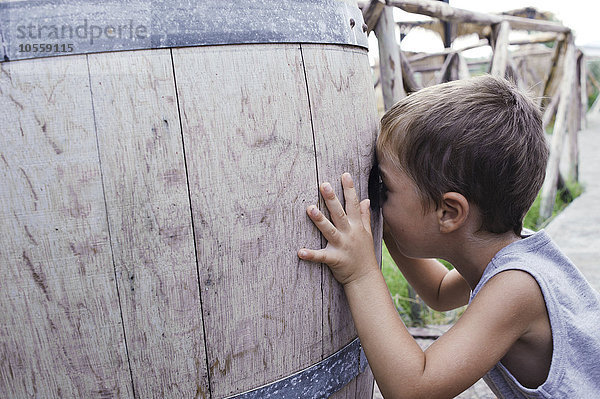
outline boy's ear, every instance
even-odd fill
[[[444,194],[443,193],[441,205],[437,211],[438,221],[440,228],[440,232],[445,233],[453,232],[463,226],[466,222],[469,215],[469,203],[465,197],[462,194],[454,192],[448,192]]]

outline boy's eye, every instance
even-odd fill
[[[387,199],[387,192],[388,190],[380,175],[379,177],[379,189],[380,205],[384,205],[383,204]]]
[[[387,189],[385,185],[379,172],[379,168],[376,159],[369,174],[369,180],[368,189],[369,197],[371,204],[371,209],[374,211],[378,211],[387,198]]]

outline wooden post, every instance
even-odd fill
[[[458,69],[458,79],[466,79],[470,78],[470,73],[466,59],[459,53],[457,53]]]
[[[394,104],[402,98],[406,96],[403,85],[400,56],[398,50],[398,45],[395,34],[395,24],[393,18],[393,8],[386,6],[383,10],[377,23],[374,30],[378,40],[381,83],[385,110],[388,110]]]
[[[528,61],[527,63],[529,57],[524,57],[519,59],[517,69],[520,78],[520,82],[523,86],[523,90],[528,90],[530,85],[528,82],[536,82],[536,83],[540,82],[540,78],[536,79],[535,76],[536,75],[528,66]],[[527,80],[528,73],[533,80]],[[517,62],[515,58],[514,62]]]
[[[544,112],[542,120],[542,126],[544,130],[550,122],[550,121],[555,113],[559,102],[560,96],[560,91],[557,91],[552,98],[551,101],[545,109]]]
[[[385,7],[385,2],[378,0],[372,0],[362,9],[363,17],[364,21],[367,26],[367,35],[372,31],[377,24],[378,21],[382,12]]]
[[[519,69],[512,58],[508,55],[507,69],[505,75],[508,79],[513,81],[519,89],[523,90],[527,90],[527,88],[524,80],[524,76]]]
[[[459,53],[454,53],[454,55],[452,61],[449,66],[447,73],[448,81],[451,81],[459,79],[458,75],[459,61]]]
[[[455,31],[456,26],[448,21],[444,21],[443,23],[442,21],[443,29],[443,37],[444,47],[447,48],[451,48],[451,45],[455,35],[456,34],[452,31]],[[437,0],[443,2],[447,4],[449,4],[449,0]]]
[[[460,53],[467,50],[481,47],[489,45],[488,40],[482,38],[478,43],[460,48],[456,49],[450,48],[444,48],[442,51],[433,53],[420,53],[412,56],[408,58],[408,61],[413,62],[419,61],[427,58],[436,57],[443,55],[445,55],[456,52]]]
[[[508,38],[510,30],[509,22],[503,21],[499,25],[495,25],[493,28],[495,40],[493,40],[493,46],[494,50],[490,73],[495,76],[505,77],[509,57],[508,50]]]
[[[415,78],[413,69],[407,58],[402,51],[398,45],[398,51],[401,62],[402,75],[403,79],[404,88],[407,93],[416,91],[421,90],[422,86]]]
[[[511,61],[513,61],[513,65],[515,69],[523,81],[527,80],[526,79],[526,76],[528,72],[527,69],[527,61],[526,61],[528,57],[523,57],[518,59],[518,61],[514,60]]]
[[[552,83],[557,72],[557,69],[561,55],[563,52],[565,44],[565,38],[556,41],[554,46],[553,53],[551,61],[551,67],[547,77],[545,81],[543,93],[542,97],[539,99],[541,100],[540,105],[542,109],[545,108],[548,103],[548,99],[551,93]]]
[[[443,29],[443,35],[444,48],[451,49],[453,40],[456,36],[457,28],[457,24],[453,23],[449,21],[442,21]],[[449,81],[458,80],[458,58],[452,57],[445,76],[443,80]],[[449,0],[437,0],[443,2],[449,5]]]
[[[578,141],[578,134],[581,124],[581,113],[580,111],[581,101],[579,80],[577,76],[577,69],[574,74],[575,78],[573,82],[573,94],[571,97],[571,102],[568,117],[568,135],[566,156],[568,161],[567,180],[570,181],[578,181],[579,164]]]
[[[462,23],[466,22],[484,25],[492,25],[507,21],[513,30],[533,30],[543,32],[556,32],[569,33],[570,29],[558,23],[547,21],[517,17],[506,15],[500,15],[477,12],[456,8],[442,2],[427,0],[387,0],[388,6],[396,6],[407,12],[426,15],[438,18],[444,21],[457,22]]]
[[[571,101],[571,106],[569,114],[567,150],[568,164],[567,179],[570,181],[579,181],[579,162],[578,139],[578,133],[582,127],[582,94],[585,90],[581,83],[581,62],[584,54],[579,50],[577,50],[575,69],[574,73],[575,77],[573,84],[573,95]]]
[[[427,53],[419,53],[408,58],[409,62],[413,62],[428,58],[442,55],[446,55],[453,52],[461,52],[472,49],[490,45],[487,39],[480,39],[477,43],[459,48],[445,48],[439,52]],[[548,43],[557,40],[557,37],[563,37],[563,35],[551,34],[553,33],[548,34],[529,35],[531,36],[524,39],[512,40],[508,41],[510,45],[518,45],[542,43]],[[400,27],[403,24],[399,23]]]
[[[437,78],[437,84],[447,82],[452,80],[450,71],[452,66],[455,62],[455,58],[459,54],[455,53],[451,53],[446,56],[444,63],[439,71],[439,74]]]
[[[580,118],[581,120],[580,125],[581,129],[587,129],[587,119],[586,117],[588,105],[587,84],[587,67],[586,63],[587,61],[585,55],[581,52],[578,59],[578,68],[580,76],[580,81],[581,95]]]
[[[554,206],[561,153],[566,130],[568,109],[571,101],[573,84],[575,76],[575,48],[572,34],[567,36],[566,43],[566,49],[564,61],[563,75],[560,90],[560,98],[555,122],[545,180],[541,192],[541,200],[539,216],[540,222],[550,217]]]
[[[552,33],[540,33],[536,34],[531,34],[523,39],[519,39],[511,40],[510,43],[512,45],[522,45],[527,44],[544,43],[553,42],[558,40],[560,34]]]

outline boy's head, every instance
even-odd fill
[[[465,80],[460,80],[429,87],[412,94],[395,104],[382,118],[380,134],[377,143],[377,154],[379,159],[385,158],[408,175],[418,187],[425,209],[439,206],[443,194],[447,192],[458,192],[481,211],[482,230],[499,234],[511,231],[520,236],[524,216],[534,200],[544,181],[548,150],[543,132],[540,111],[533,101],[506,80],[487,75]]]

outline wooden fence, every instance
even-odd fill
[[[554,127],[550,145],[550,154],[545,181],[541,192],[540,221],[551,216],[557,189],[565,180],[578,181],[578,160],[577,139],[578,131],[586,127],[587,95],[587,77],[585,57],[575,46],[573,31],[564,25],[544,19],[547,15],[530,8],[503,14],[491,14],[470,11],[453,7],[443,2],[428,0],[372,0],[368,2],[359,3],[369,31],[373,30],[378,40],[380,76],[379,81],[386,110],[409,93],[431,84],[470,77],[470,66],[462,55],[463,51],[477,47],[490,46],[493,53],[491,59],[485,62],[489,74],[510,78],[521,88],[533,91],[543,112],[544,128],[554,119]],[[432,54],[410,54],[401,50],[396,38],[397,26],[404,32],[418,26],[435,31],[442,35],[446,46],[443,51]],[[427,21],[395,23],[393,16],[393,6],[408,12],[435,18]],[[449,45],[458,37],[476,32],[481,39],[477,44],[455,49]],[[510,31],[525,31],[529,34],[525,40],[509,40]],[[562,176],[559,167],[563,151],[569,165],[566,176]],[[531,60],[540,58],[544,60],[542,69],[531,66]],[[543,43],[553,43],[551,48]]]

